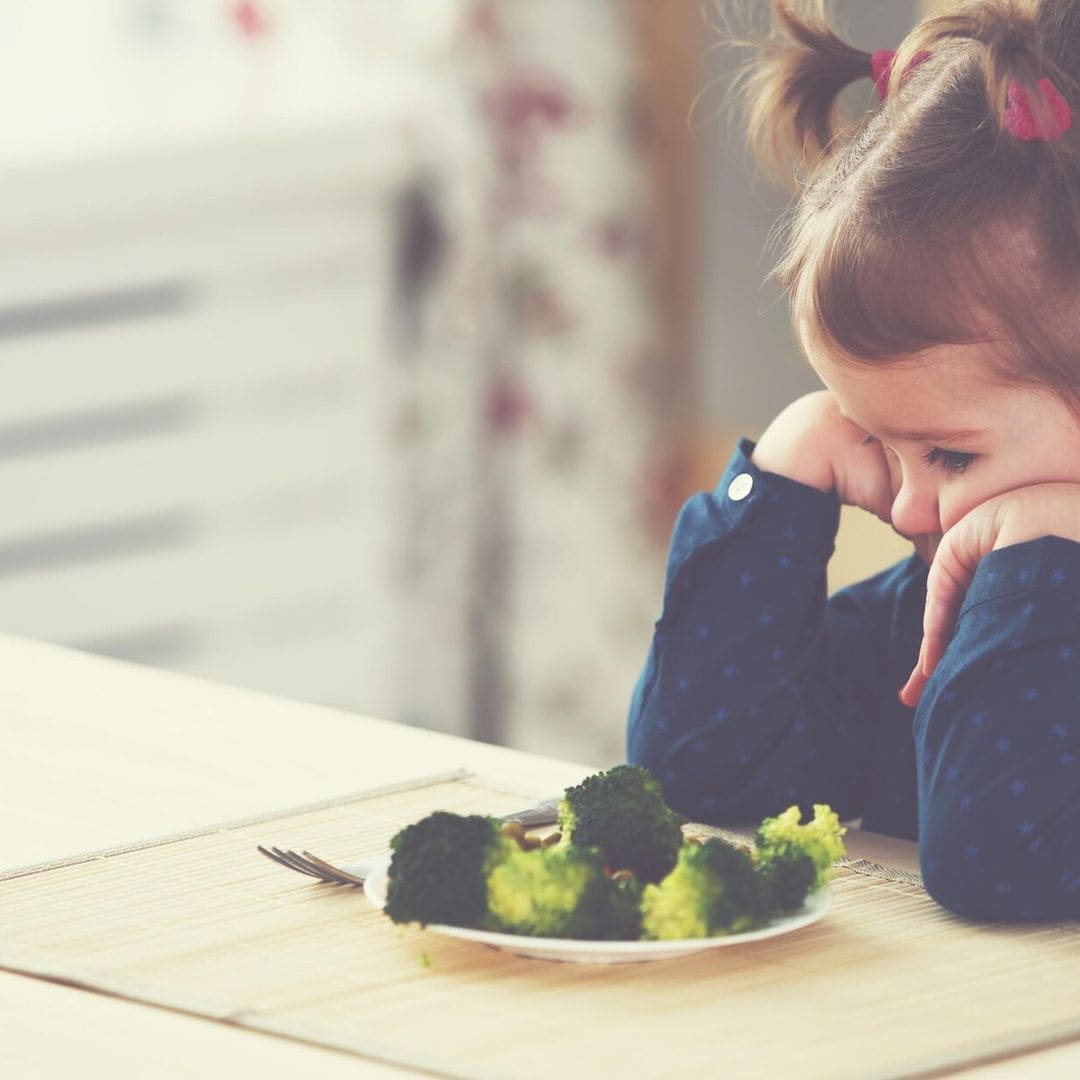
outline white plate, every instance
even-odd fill
[[[675,958],[710,949],[741,944],[786,934],[816,922],[824,916],[831,905],[832,894],[828,887],[822,887],[809,895],[803,906],[793,914],[776,919],[764,928],[726,936],[665,941],[607,941],[530,937],[430,923],[426,929],[442,935],[483,944],[522,956],[547,960],[607,964],[642,962]],[[381,909],[385,906],[389,859],[388,855],[378,861],[365,878],[364,893],[372,903]]]

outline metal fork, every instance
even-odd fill
[[[331,864],[307,851],[297,852],[286,849],[257,845],[257,851],[278,864],[326,883],[362,887],[365,878],[371,869],[371,864],[360,863],[338,866]],[[555,823],[558,819],[558,805],[563,796],[557,796],[543,801],[531,807],[499,817],[502,823],[517,821],[526,829]]]
[[[328,883],[362,887],[365,879],[371,868],[369,864],[362,864],[335,866],[306,851],[300,853],[275,847],[268,848],[258,845],[256,850],[280,865],[315,878],[322,882]]]

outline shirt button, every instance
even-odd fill
[[[746,497],[750,492],[753,486],[753,479],[751,475],[747,473],[742,473],[733,479],[729,486],[727,494],[730,499],[734,501],[740,501]]]

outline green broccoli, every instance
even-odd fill
[[[563,844],[598,848],[610,870],[630,869],[641,882],[657,882],[674,867],[683,841],[681,826],[687,819],[670,809],[664,801],[660,785],[648,770],[639,766],[621,765],[588,777],[578,785],[566,789],[559,807],[559,824]]]
[[[558,846],[531,850],[514,850],[488,872],[487,881],[488,927],[499,931],[532,936],[602,940],[637,939],[639,922],[638,901],[640,890],[633,881],[615,881],[606,874],[603,859],[598,850],[571,846]]]
[[[814,818],[805,824],[800,824],[801,812],[798,806],[792,806],[776,817],[765,819],[756,831],[755,842],[758,872],[769,887],[772,911],[781,914],[798,910],[809,893],[827,882],[831,876],[834,862],[845,853],[842,837],[847,830],[840,825],[837,814],[826,805],[814,804]]]
[[[398,832],[391,841],[392,856],[389,868],[385,911],[394,922],[438,923],[468,927],[479,925],[487,914],[487,875],[491,868],[517,848],[515,843],[500,835],[497,819],[478,815],[464,816],[444,811],[437,811]]]
[[[765,884],[758,874],[750,854],[719,839],[710,839],[701,845],[686,844],[681,848],[675,868],[658,884],[647,884],[642,895],[642,938],[654,940],[671,940],[720,936],[750,930],[769,922],[769,897]]]

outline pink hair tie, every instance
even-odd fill
[[[880,100],[884,100],[887,94],[889,81],[893,64],[896,54],[896,50],[885,49],[874,51],[871,55],[871,75]],[[912,59],[907,68],[905,74],[909,73],[933,54],[926,50],[920,50]]]
[[[1004,126],[1008,133],[1024,141],[1036,140],[1052,141],[1061,137],[1071,126],[1071,108],[1048,78],[1040,78],[1035,85],[1041,93],[1049,111],[1045,128],[1041,126],[1030,106],[1030,100],[1027,88],[1015,80],[1009,80],[1008,87],[1007,107],[1004,120]]]

